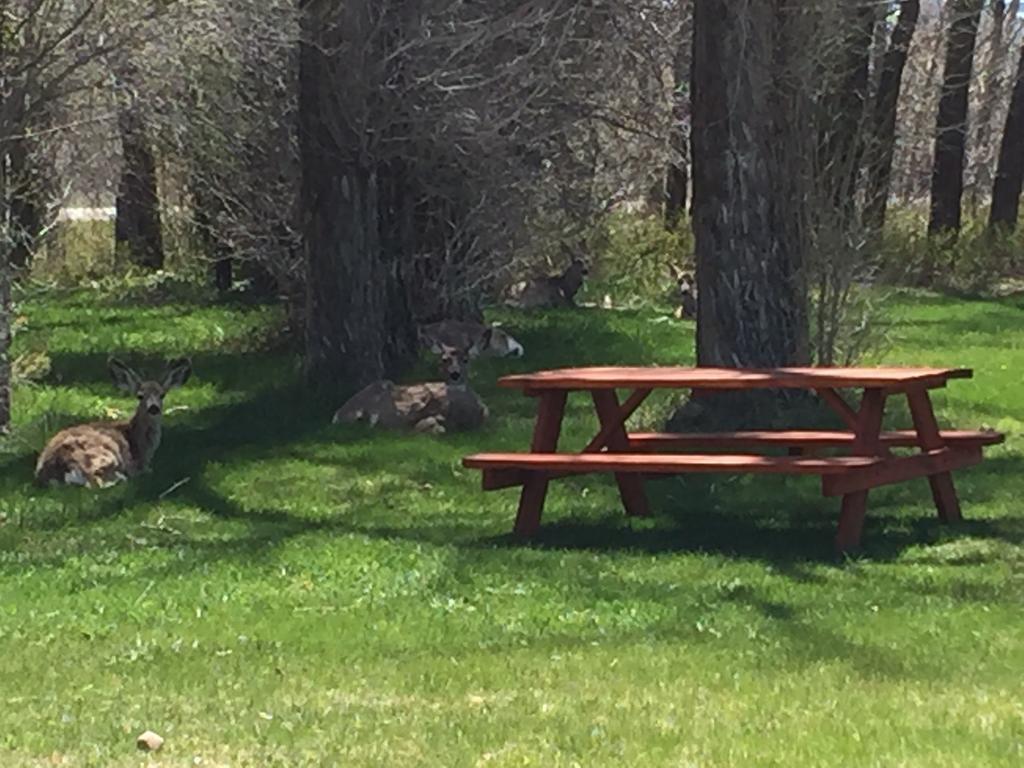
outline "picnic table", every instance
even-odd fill
[[[691,473],[764,473],[820,476],[824,497],[843,497],[835,544],[840,553],[859,547],[869,489],[927,476],[939,518],[947,522],[961,520],[961,509],[950,472],[982,461],[982,447],[1003,442],[1002,434],[985,430],[941,430],[938,425],[929,393],[953,379],[971,378],[971,370],[956,368],[809,368],[741,369],[702,367],[593,367],[560,369],[500,378],[499,386],[518,389],[538,402],[537,416],[529,453],[481,453],[464,458],[464,467],[481,470],[484,491],[522,487],[514,532],[528,538],[537,533],[550,480],[589,473],[614,473],[624,508],[629,516],[649,516],[645,477]],[[699,392],[768,389],[807,390],[816,393],[840,418],[846,429],[831,431],[794,429],[704,433],[633,433],[626,430],[626,422],[654,390],[690,390]],[[580,452],[558,452],[558,444],[568,395],[573,392],[589,393],[600,425],[597,433]],[[914,429],[881,431],[886,402],[894,396],[907,397]],[[842,389],[861,393],[856,408],[842,395]],[[910,456],[892,453],[897,448],[917,449]],[[786,449],[786,455],[765,455],[768,449]],[[824,449],[835,449],[837,455],[817,455]],[[621,389],[631,391],[623,401],[616,392]]]

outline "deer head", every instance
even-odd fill
[[[139,404],[136,411],[136,416],[148,420],[160,419],[163,411],[163,399],[170,390],[183,385],[191,375],[191,365],[188,359],[182,358],[172,362],[160,380],[144,380],[132,369],[116,358],[111,358],[107,364],[115,384],[120,389],[137,397]]]

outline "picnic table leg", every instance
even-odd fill
[[[881,389],[869,389],[865,391],[857,418],[856,437],[852,455],[879,456],[880,446],[880,434],[886,394]],[[867,506],[868,490],[849,492],[843,496],[840,516],[836,539],[836,549],[841,553],[853,552],[859,547]]]
[[[538,413],[530,450],[535,453],[547,453],[556,451],[559,440],[567,396],[567,391],[550,391],[539,395]],[[548,472],[538,471],[529,473],[523,485],[514,530],[516,536],[531,537],[535,535],[539,527],[549,481]]]
[[[628,436],[624,425],[620,423],[620,403],[614,390],[593,390],[592,396],[602,429],[618,423],[617,427],[608,436],[607,445],[612,451],[626,452],[630,450]],[[622,502],[628,515],[634,517],[648,517],[650,513],[649,505],[642,477],[625,473],[615,475]]]
[[[929,395],[926,389],[914,389],[907,392],[908,401],[917,435],[919,447],[924,451],[940,449],[946,446],[941,436]],[[960,505],[950,472],[928,476],[934,502],[940,519],[944,522],[956,522],[962,519]]]

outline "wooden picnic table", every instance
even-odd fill
[[[627,514],[639,517],[650,515],[643,479],[648,476],[690,473],[767,473],[821,476],[823,495],[843,497],[835,544],[842,553],[859,547],[869,489],[927,476],[940,520],[948,522],[961,519],[961,510],[950,472],[982,461],[982,447],[1002,442],[1004,435],[989,431],[940,430],[928,391],[945,386],[950,379],[971,378],[971,370],[955,368],[798,368],[752,369],[665,367],[591,367],[563,369],[503,377],[498,385],[518,389],[538,400],[538,412],[529,453],[482,453],[464,458],[464,467],[482,470],[484,491],[522,486],[514,532],[529,538],[537,532],[549,482],[556,478],[591,473],[613,473]],[[800,389],[814,392],[835,411],[847,429],[831,431],[791,429],[708,433],[628,433],[625,423],[656,388],[713,391]],[[579,453],[557,451],[567,398],[570,392],[589,392],[600,424],[597,433]],[[882,432],[885,405],[891,396],[907,397],[914,429]],[[839,390],[860,390],[859,406],[852,406]],[[756,451],[787,448],[787,455],[764,455]],[[894,447],[918,449],[913,455],[893,454]],[[836,449],[839,455],[809,455],[823,449]],[[618,398],[618,389],[632,390],[623,402]]]

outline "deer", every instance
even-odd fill
[[[160,380],[146,380],[118,359],[112,357],[107,364],[116,388],[137,397],[138,405],[130,420],[86,423],[64,429],[53,436],[39,455],[35,470],[35,481],[39,486],[66,485],[100,488],[109,486],[149,470],[161,440],[164,397],[169,391],[185,384],[193,371],[187,357],[172,361]]]
[[[519,308],[533,309],[575,306],[575,298],[589,273],[586,263],[571,249],[563,245],[562,250],[571,257],[568,267],[559,274],[530,279],[512,286],[510,292],[511,304]]]
[[[436,350],[443,346],[459,349],[468,349],[471,359],[481,356],[504,357],[522,357],[525,349],[515,338],[497,326],[465,321],[445,320],[420,327],[419,331],[421,343],[427,349]]]
[[[698,296],[695,276],[690,272],[681,270],[674,266],[670,267],[673,278],[676,283],[676,287],[672,294],[676,307],[673,313],[677,319],[696,319],[697,311],[697,300]]]
[[[333,424],[347,424],[362,423],[389,430],[411,430],[415,432],[439,435],[454,431],[469,431],[479,429],[489,416],[489,410],[468,384],[468,368],[471,356],[469,348],[451,346],[438,342],[431,347],[439,356],[440,368],[445,381],[398,385],[389,380],[379,380],[370,384],[351,397],[334,415],[332,420]]]

